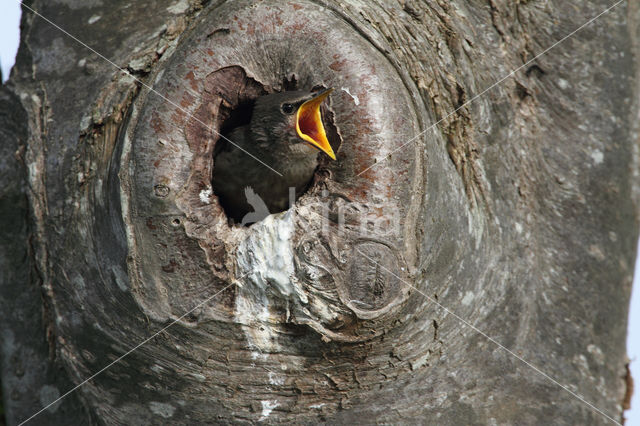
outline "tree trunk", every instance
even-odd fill
[[[126,1],[36,0],[26,4],[92,48],[94,52],[25,8],[20,51],[9,82],[0,93],[0,168],[2,388],[8,424],[19,424],[79,384],[78,389],[34,417],[34,424],[186,424],[234,422],[484,424],[603,424],[621,420],[625,388],[625,335],[637,233],[638,147],[637,4],[624,2],[541,56],[535,57],[614,3],[602,0],[577,5],[564,1],[451,0],[395,1]],[[335,88],[324,117],[338,161],[322,161],[310,189],[289,208],[247,228],[230,224],[210,185],[219,133],[242,120],[252,100],[264,93],[321,86]]]

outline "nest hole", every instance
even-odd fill
[[[214,194],[218,197],[219,202],[231,225],[250,226],[262,220],[269,215],[288,210],[291,206],[291,201],[295,202],[321,180],[327,179],[330,175],[327,169],[330,161],[327,156],[321,154],[313,176],[303,190],[289,195],[287,204],[280,207],[272,205],[268,206],[258,195],[247,189],[233,197],[226,196],[219,186],[226,183],[223,179],[216,179],[216,159],[221,153],[234,148],[229,141],[234,139],[233,134],[237,129],[249,125],[253,117],[255,102],[259,97],[273,93],[300,90],[316,91],[325,87],[321,85],[300,88],[295,74],[285,78],[278,90],[263,85],[247,75],[241,67],[234,66],[213,72],[217,97],[213,100],[220,105],[215,120],[221,135],[215,143],[213,151],[213,160],[212,185]],[[334,113],[323,103],[321,112],[326,134],[334,152],[338,152],[341,142],[338,130],[334,123]],[[265,178],[273,178],[269,169],[247,154],[243,153],[246,158],[246,167],[264,167]],[[242,169],[240,167],[238,180],[241,180]]]

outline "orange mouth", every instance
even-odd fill
[[[337,160],[329,142],[327,139],[325,130],[322,121],[320,106],[323,100],[331,93],[333,89],[327,89],[310,100],[303,103],[299,108],[296,115],[296,130],[299,137],[325,153],[332,159]]]

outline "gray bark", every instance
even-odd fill
[[[637,4],[623,3],[535,61],[522,65],[613,3],[599,0],[581,4],[562,1],[259,1],[37,1],[29,5],[128,72],[124,72],[26,10],[17,62],[0,101],[1,341],[3,400],[9,425],[24,420],[173,321],[177,322],[34,419],[35,424],[145,424],[252,423],[605,424],[610,420],[571,394],[576,393],[611,418],[621,419],[626,386],[626,322],[638,228],[638,143]],[[335,87],[327,117],[338,161],[322,163],[312,187],[289,212],[270,217],[250,227],[230,227],[210,185],[217,132],[243,102],[267,91],[318,86]],[[514,353],[568,388],[569,392],[515,357]],[[488,92],[483,91],[515,69],[520,69]],[[382,164],[359,172],[393,152]]]

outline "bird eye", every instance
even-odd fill
[[[294,111],[294,107],[292,104],[286,103],[282,105],[282,111],[287,114],[292,114]]]

